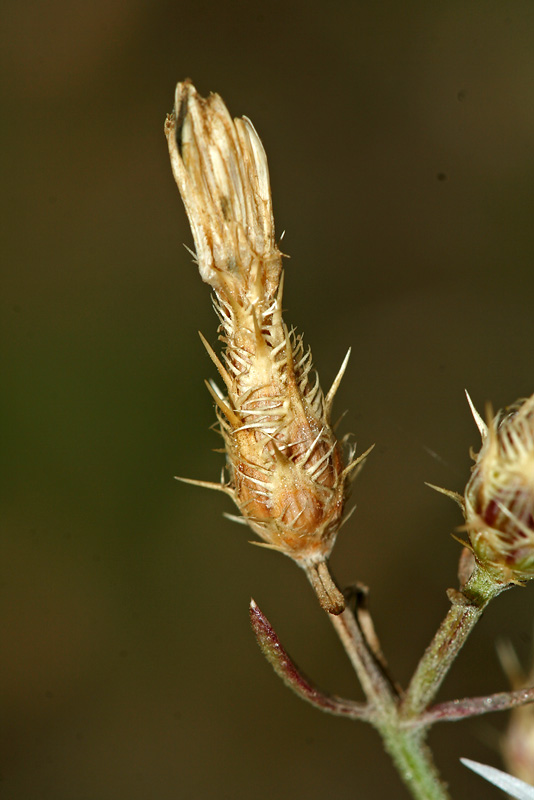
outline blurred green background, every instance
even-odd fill
[[[361,697],[344,654],[302,575],[289,560],[250,546],[248,532],[220,516],[231,508],[227,498],[174,482],[174,474],[217,480],[222,463],[204,378],[215,374],[196,333],[217,339],[209,295],[182,243],[193,243],[169,165],[162,125],[178,80],[191,76],[200,92],[219,91],[234,115],[250,115],[268,151],[278,234],[285,230],[287,320],[305,332],[326,389],[350,344],[354,352],[336,404],[361,449],[377,445],[353,490],[358,510],[340,535],[331,563],[339,582],[366,581],[383,646],[398,680],[405,683],[448,605],[444,589],[454,586],[459,547],[449,535],[461,521],[458,508],[423,485],[423,480],[461,491],[470,472],[469,446],[480,444],[462,391],[467,387],[481,412],[488,400],[497,408],[533,392],[534,8],[531,2],[249,2],[106,0],[30,3],[5,1],[0,31],[3,191],[2,212],[2,496],[0,607],[0,771],[3,796],[12,800],[127,800],[319,798],[335,796],[368,800],[406,795],[371,729],[320,714],[288,692],[263,660],[249,629],[247,605],[253,595],[300,666],[326,690]],[[533,587],[506,593],[485,616],[442,689],[442,699],[506,689],[494,648],[496,637],[509,636],[524,660],[532,647]],[[499,765],[498,742],[504,716],[438,727],[430,739],[455,798],[501,796],[457,763],[461,755]]]

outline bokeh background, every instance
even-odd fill
[[[191,76],[201,93],[219,91],[233,114],[252,117],[269,154],[277,230],[285,231],[287,320],[305,332],[326,389],[350,344],[354,353],[336,405],[361,449],[377,445],[354,488],[357,511],[340,536],[331,562],[339,583],[366,582],[385,651],[398,679],[405,684],[448,605],[444,589],[455,584],[459,547],[449,535],[462,522],[456,506],[424,486],[424,480],[461,491],[470,473],[469,447],[480,443],[462,391],[467,387],[482,412],[488,400],[497,408],[533,392],[534,10],[531,2],[244,2],[240,0],[116,0],[25,2],[6,0],[2,6],[0,91],[2,114],[2,467],[0,617],[0,767],[2,795],[10,800],[125,800],[320,798],[339,795],[364,800],[407,796],[370,728],[322,715],[290,694],[263,660],[249,629],[247,603],[254,596],[305,673],[331,692],[362,697],[344,654],[302,575],[289,560],[249,545],[246,531],[220,516],[231,509],[227,498],[174,482],[174,474],[217,480],[222,464],[210,400],[202,381],[215,372],[197,336],[198,328],[215,343],[216,323],[209,297],[183,244],[192,245],[188,223],[170,171],[162,126],[178,80]],[[509,637],[525,662],[532,650],[533,587],[507,593],[488,611],[442,689],[442,699],[506,689],[495,651],[496,638]],[[460,755],[499,765],[498,741],[505,719],[496,716],[436,728],[430,739],[455,798],[500,796],[457,763]]]

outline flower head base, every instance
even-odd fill
[[[224,382],[225,393],[212,383],[207,385],[216,403],[221,432],[225,442],[229,479],[214,486],[231,495],[245,520],[267,546],[291,556],[307,573],[324,607],[333,614],[342,612],[344,599],[332,580],[325,565],[343,519],[348,479],[361,458],[344,467],[341,451],[330,425],[331,406],[348,359],[325,398],[317,379],[311,380],[311,352],[305,348],[301,336],[287,329],[282,318],[282,256],[275,241],[267,158],[259,137],[248,118],[232,120],[220,96],[213,94],[203,100],[189,81],[177,85],[174,112],[168,116],[165,127],[173,171],[190,220],[200,275],[215,291],[215,308],[220,320],[219,337],[224,346],[221,361],[206,341],[202,339]]]
[[[499,412],[487,426],[475,412],[475,416],[482,438],[482,447],[477,456],[465,493],[465,507],[466,525],[473,550],[479,562],[492,571],[502,582],[520,582],[534,577],[534,396]]]

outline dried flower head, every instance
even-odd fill
[[[174,112],[167,117],[165,127],[173,172],[190,221],[201,278],[213,288],[223,351],[221,360],[202,336],[203,342],[224,383],[224,393],[212,382],[207,385],[215,402],[227,456],[228,480],[219,484],[195,483],[223,490],[233,498],[244,519],[267,546],[290,556],[306,571],[324,607],[333,614],[342,612],[344,599],[329,575],[326,563],[343,519],[348,478],[363,457],[345,465],[330,423],[332,403],[347,362],[348,355],[326,398],[317,379],[311,380],[312,358],[300,335],[287,328],[282,318],[283,259],[275,240],[269,175],[265,150],[251,122],[246,118],[232,120],[221,98],[216,93],[202,99],[189,80],[177,85]]]
[[[466,526],[473,551],[478,561],[491,570],[504,582],[518,582],[534,577],[534,396],[501,411],[486,425],[476,411],[472,409],[482,437],[482,447],[476,458],[465,493],[465,508]]]

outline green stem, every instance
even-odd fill
[[[389,683],[375,658],[370,651],[355,616],[348,607],[338,616],[328,615],[332,623],[354,668],[367,699],[371,706],[379,711],[380,716],[387,716],[395,711],[396,698]]]
[[[434,765],[431,753],[424,741],[429,727],[420,718],[434,697],[461,648],[490,601],[508,587],[487,570],[477,566],[461,592],[449,591],[452,606],[422,658],[406,693],[402,699],[395,693],[383,670],[370,649],[357,620],[348,609],[338,616],[329,616],[359,678],[369,703],[369,718],[382,737],[385,749],[391,757],[402,779],[415,800],[452,800]]]
[[[432,701],[459,652],[490,601],[507,588],[507,585],[496,581],[487,571],[477,566],[462,592],[450,592],[451,607],[428,648],[425,652],[413,676],[402,704],[401,714],[404,719],[413,719],[422,713]]]
[[[434,765],[430,751],[424,742],[425,731],[415,732],[400,728],[396,725],[376,726],[381,734],[385,748],[391,757],[397,769],[399,774],[415,800],[452,800],[445,786],[440,779],[438,772]]]
[[[359,678],[370,705],[370,720],[382,737],[385,749],[391,757],[402,779],[416,800],[450,800],[450,796],[441,781],[432,760],[431,754],[424,742],[426,728],[415,729],[404,726],[400,713],[399,699],[370,650],[360,628],[357,620],[348,608],[340,616],[329,616]]]

